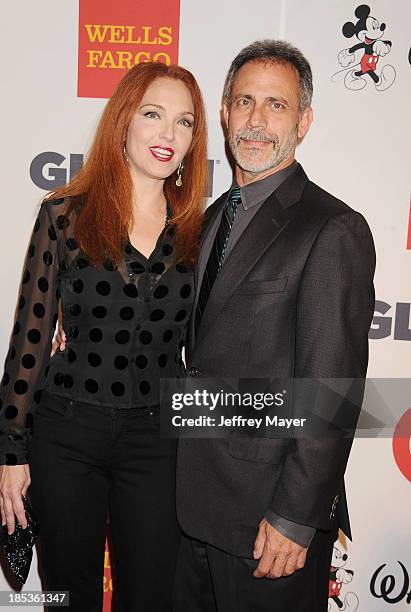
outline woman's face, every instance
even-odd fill
[[[132,172],[135,178],[147,178],[163,180],[174,172],[186,154],[192,141],[194,119],[194,110],[190,92],[182,81],[165,77],[159,77],[153,81],[147,90],[131,120],[126,137],[126,152]]]

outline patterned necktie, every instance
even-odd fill
[[[195,318],[195,332],[197,333],[198,328],[214,283],[223,264],[230,233],[238,207],[241,201],[240,188],[235,188],[231,190],[228,201],[224,207],[220,223],[207,263],[201,285],[197,306]]]

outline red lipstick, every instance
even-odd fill
[[[149,149],[154,158],[159,161],[166,162],[171,160],[174,154],[174,150],[172,148],[160,146],[161,145],[158,145],[154,146],[149,148]]]

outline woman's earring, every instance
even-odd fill
[[[129,162],[129,159],[127,155],[126,149],[126,145],[124,142],[123,149],[123,153],[127,163]]]
[[[177,187],[181,187],[182,185],[182,174],[184,167],[183,162],[180,162],[180,163],[177,170],[177,178],[175,183]]]

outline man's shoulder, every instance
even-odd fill
[[[361,213],[353,208],[343,201],[311,181],[308,181],[302,198],[304,207],[307,212],[306,219],[311,219],[318,232],[327,227],[331,232],[337,230],[344,233],[348,231],[371,236],[371,231],[367,221]]]
[[[342,214],[353,213],[357,212],[352,207],[337,197],[327,191],[315,183],[309,180],[304,191],[303,198],[312,211],[320,215],[324,215],[328,217],[336,216]]]

